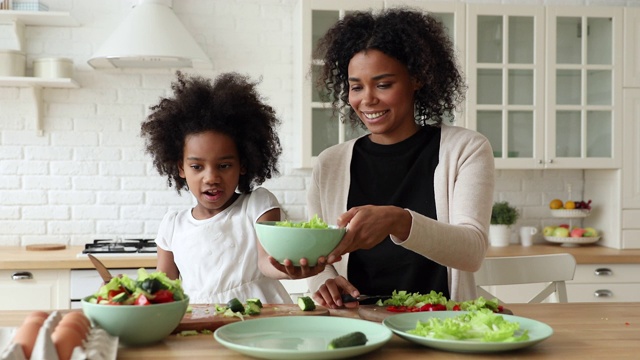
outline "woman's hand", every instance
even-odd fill
[[[324,270],[326,263],[326,257],[320,257],[317,262],[316,266],[309,266],[307,259],[303,258],[299,260],[300,266],[294,266],[292,261],[288,259],[284,259],[284,264],[281,264],[274,258],[270,256],[268,258],[271,265],[281,272],[287,274],[290,279],[301,279],[316,275],[320,273]]]
[[[347,293],[354,297],[360,296],[359,292],[346,278],[339,276],[333,279],[328,279],[313,295],[313,299],[320,305],[329,308],[335,309],[343,306],[347,308],[357,308],[360,304],[357,302],[342,303],[341,295]]]
[[[340,216],[337,221],[337,225],[341,227],[347,227],[347,231],[341,241],[333,251],[328,255],[327,262],[330,264],[340,260],[341,255],[360,249],[368,249],[372,248],[381,242],[390,234],[404,240],[408,237],[410,231],[412,219],[411,214],[407,211],[398,207],[392,206],[379,206],[368,205],[352,208]]]

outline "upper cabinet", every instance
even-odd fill
[[[526,168],[536,166],[536,160],[543,158],[545,145],[544,136],[544,26],[544,7],[471,5],[468,8],[468,65],[466,74],[469,86],[467,94],[467,123],[469,127],[482,133],[489,139],[493,148],[497,168]]]
[[[468,80],[470,85],[468,95],[468,123],[470,127],[486,135],[493,145],[497,169],[577,168],[585,169],[616,168],[621,167],[622,83],[622,8],[576,7],[478,6],[470,5],[468,9]]]
[[[313,53],[318,41],[333,24],[351,11],[364,10],[376,10],[403,5],[421,8],[432,13],[444,23],[458,50],[462,67],[465,56],[464,5],[456,4],[426,3],[422,1],[400,0],[352,0],[348,1],[332,0],[298,0],[294,28],[298,29],[294,44],[294,62],[296,77],[294,88],[294,116],[299,119],[297,131],[300,135],[299,153],[297,161],[301,168],[313,167],[316,158],[325,148],[359,136],[366,132],[361,129],[352,129],[348,122],[343,122],[340,114],[334,114],[330,101],[326,102],[315,86],[316,75],[323,64],[321,59],[313,58]],[[449,121],[464,126],[463,115],[451,114]]]
[[[619,168],[621,164],[622,124],[623,119],[622,100],[623,59],[622,54],[623,32],[623,9],[612,7],[547,7],[547,55],[546,98],[547,104],[545,137],[547,141],[545,161],[549,165],[565,168]]]
[[[628,7],[624,9],[624,21],[625,25],[624,34],[624,87],[640,88],[640,7]]]

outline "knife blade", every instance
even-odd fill
[[[112,278],[112,276],[109,271],[99,259],[88,253],[88,257],[94,266],[105,283],[108,283]]]
[[[390,295],[361,295],[357,297],[354,297],[349,294],[342,294],[341,297],[343,303],[346,303],[366,300],[368,299],[389,298],[392,296]]]

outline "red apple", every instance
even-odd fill
[[[558,226],[564,228],[568,229],[570,228],[569,224],[561,224]]]
[[[585,230],[581,228],[575,228],[571,230],[570,235],[572,237],[583,237],[583,235],[585,232]]]

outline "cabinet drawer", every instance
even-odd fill
[[[609,284],[614,283],[628,283],[637,281],[640,270],[640,264],[590,264],[586,265],[577,265],[574,280],[569,282],[570,284],[583,283],[605,283]]]
[[[635,302],[640,301],[640,283],[629,283],[627,284],[567,284],[568,302]]]
[[[42,310],[65,309],[69,308],[69,270],[0,270],[0,290],[3,295],[0,299],[0,309],[7,310]]]

